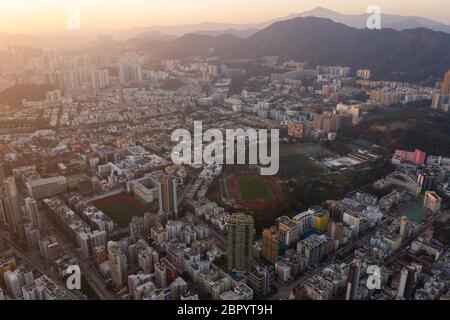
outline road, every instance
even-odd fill
[[[222,233],[218,232],[213,226],[211,226],[206,222],[201,219],[194,213],[191,214],[191,215],[195,223],[196,223],[208,226],[208,227],[210,231],[220,242],[220,249],[224,252],[226,252],[227,248],[227,241]],[[182,194],[180,195],[178,200],[179,204],[183,201],[187,193],[188,193],[192,186],[195,182],[195,178],[193,175],[193,179],[190,182],[188,186],[185,187]]]
[[[101,300],[118,300],[118,297],[107,289],[104,281],[102,277],[98,274],[92,261],[88,258],[84,258],[73,246],[63,233],[59,230],[55,228],[54,232],[58,242],[61,246],[63,250],[68,255],[76,258],[78,262],[83,276],[93,290]]]
[[[83,198],[84,201],[89,202],[95,201],[101,199],[119,194],[126,191],[126,188],[122,186],[121,187],[114,189],[105,193],[100,194],[88,197]]]
[[[227,248],[227,241],[224,235],[218,231],[212,226],[211,226],[207,223],[201,219],[194,213],[192,213],[192,215],[194,222],[208,226],[208,227],[210,231],[216,239],[217,238],[220,242],[220,249],[225,252],[226,252]]]
[[[396,251],[393,255],[389,257],[384,261],[383,265],[388,265],[395,261],[398,257],[400,255],[405,251],[404,249],[406,248],[414,241],[430,226],[439,218],[439,215],[436,215],[433,219],[428,222],[417,234],[409,239],[406,240]]]
[[[185,187],[181,194],[178,195],[178,197],[177,201],[179,206],[185,198],[187,194],[192,187],[195,181],[195,177],[192,177],[190,180],[188,185],[186,186]]]
[[[313,275],[321,271],[327,266],[329,265],[329,262],[325,262],[327,263],[322,263],[321,265],[314,269],[310,271],[309,271],[293,282],[292,282],[288,284],[284,284],[277,281],[274,281],[274,285],[277,290],[277,293],[276,293],[270,297],[269,296],[269,300],[287,300],[290,293],[297,287],[301,285]]]
[[[52,272],[46,267],[41,258],[34,256],[29,252],[24,252],[23,249],[18,246],[10,239],[4,236],[5,241],[9,244],[10,247],[17,256],[25,262],[31,267],[39,272],[40,274],[45,275],[53,281],[58,284],[58,285],[71,299],[76,300],[80,300],[85,298],[75,291],[67,289],[66,284],[59,280],[60,276],[57,272]]]

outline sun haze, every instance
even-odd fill
[[[156,25],[174,25],[206,22],[237,23],[244,23],[259,22],[281,17],[293,13],[305,11],[320,6],[343,13],[350,14],[364,13],[367,7],[374,4],[380,6],[383,12],[406,15],[418,15],[450,24],[450,18],[447,13],[450,12],[450,2],[446,0],[433,0],[433,6],[421,0],[408,1],[404,0],[394,2],[387,0],[325,0],[321,1],[313,0],[279,0],[275,2],[267,0],[193,0],[189,1],[181,0],[83,0],[15,0],[13,1],[1,1],[0,6],[0,31],[11,33],[47,33],[63,31],[66,25],[68,10],[71,6],[79,6],[81,13],[81,22],[85,31],[94,30],[113,30]]]

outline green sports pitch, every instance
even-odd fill
[[[237,187],[241,200],[252,200],[259,199],[268,200],[272,199],[272,195],[266,182],[264,178],[251,176],[253,177],[239,177],[237,183]]]
[[[409,220],[416,222],[421,222],[425,220],[427,215],[425,209],[421,208],[414,207],[410,207],[400,213],[401,216],[406,216],[408,219]]]
[[[116,223],[122,228],[127,227],[131,220],[133,216],[143,216],[144,210],[135,206],[135,205],[126,199],[119,199],[112,203],[97,205],[98,208],[108,216]]]

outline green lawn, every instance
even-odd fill
[[[280,176],[286,179],[298,178],[299,177],[315,175],[319,175],[325,172],[325,170],[316,165],[305,156],[301,154],[294,154],[280,157],[280,167],[279,172]]]
[[[318,145],[312,144],[304,144],[299,147],[299,152],[304,155],[308,157],[311,157],[317,159],[330,156],[334,154],[333,153],[326,149]]]
[[[77,182],[86,179],[88,177],[86,173],[79,173],[77,174],[66,176],[65,177],[67,181],[67,183]]]
[[[406,216],[410,221],[419,222],[424,221],[426,217],[425,209],[412,207],[407,209],[402,212],[401,213],[402,216]]]
[[[331,154],[330,152],[316,145],[308,144],[298,144],[294,145],[282,145],[280,148],[280,163],[279,176],[283,179],[290,179],[308,176],[316,176],[327,172],[327,169],[321,167],[309,159],[309,157],[317,159],[318,157]]]
[[[259,177],[239,177],[237,185],[239,194],[242,200],[267,199],[271,199],[272,195],[270,191],[263,178]]]
[[[123,199],[122,200],[118,200],[113,203],[105,205],[98,206],[98,208],[112,219],[116,223],[121,227],[127,227],[131,220],[133,216],[141,216],[144,214],[144,210],[135,206],[127,200]]]

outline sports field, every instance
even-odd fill
[[[402,216],[406,216],[408,219],[408,220],[416,222],[421,222],[426,219],[426,214],[425,209],[421,208],[414,207],[410,207],[400,213]]]
[[[115,196],[114,196],[95,201],[94,205],[112,219],[116,223],[122,228],[127,227],[131,220],[133,216],[142,216],[146,210],[145,205],[141,204],[138,200],[132,197],[127,194],[120,194]]]
[[[238,178],[237,186],[238,190],[241,200],[252,200],[259,199],[268,200],[272,199],[272,195],[268,187],[266,182],[263,178],[256,176],[244,176]]]
[[[243,209],[255,209],[255,210],[267,208],[281,202],[283,198],[282,192],[276,179],[270,176],[260,176],[254,173],[241,173],[228,176],[222,179],[219,184],[222,201],[236,208]]]
[[[299,144],[297,145],[284,145],[280,147],[280,167],[278,175],[284,180],[313,175],[319,175],[327,172],[327,169],[318,162],[314,162],[314,159],[318,159],[324,156],[332,154],[329,151],[319,146],[310,144]]]

